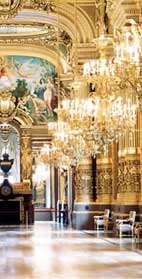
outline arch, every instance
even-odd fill
[[[73,5],[67,4],[63,6],[59,10],[60,16],[59,14],[60,23],[60,27],[62,28],[69,34],[73,41],[76,41],[76,38],[78,43],[84,43],[92,41],[93,37],[94,37],[94,33],[92,25],[92,23],[89,18],[89,17],[85,11],[80,7],[77,7],[77,11],[75,12],[75,9]],[[77,39],[76,37],[77,34]]]
[[[77,27],[78,38],[78,42],[83,43],[87,43],[85,42],[91,41],[94,36],[94,32],[92,23],[86,11],[78,5],[77,6],[77,23],[76,21],[77,26],[76,26],[75,25],[75,9],[74,5],[69,3],[61,2],[59,5],[58,10],[59,14],[59,18],[57,18],[57,14],[50,14],[50,15],[43,11],[41,11],[25,9],[18,13],[18,14],[15,19],[16,23],[26,22],[33,23],[33,22],[47,24],[45,23],[56,25],[57,27],[57,22],[58,20],[59,19],[59,24],[61,28],[67,32],[74,42],[76,39],[76,28]]]
[[[0,150],[0,157],[3,157],[3,154],[6,153],[8,154],[10,159],[13,159],[13,163],[11,168],[9,172],[9,178],[10,182],[15,183],[20,182],[20,134],[19,129],[16,128],[15,125],[10,124],[12,123],[7,124],[4,123],[0,124],[0,143],[1,141]],[[3,178],[3,174],[0,173],[0,182]]]
[[[54,65],[59,73],[63,73],[63,67],[61,63],[59,62],[57,50],[55,47],[52,49],[49,47],[46,48],[44,47],[33,45],[21,45],[20,40],[19,43],[12,45],[8,45],[8,44],[3,47],[3,45],[0,45],[0,50],[1,56],[10,55],[16,55],[37,57],[42,58],[47,60]],[[30,46],[32,47],[29,47]]]

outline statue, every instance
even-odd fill
[[[32,168],[31,170],[32,160],[31,149],[30,145],[30,141],[29,137],[24,137],[22,141],[21,152],[22,169],[22,176],[23,180],[28,180],[31,178]]]
[[[112,0],[106,0],[106,11],[108,15],[111,15],[114,9],[114,1]]]
[[[7,19],[11,17],[16,15],[18,11],[18,9],[20,9],[22,7],[23,3],[24,0],[0,0],[0,16],[3,20],[5,18]]]
[[[6,11],[10,10],[15,1],[13,0],[0,0],[0,10],[6,10]]]
[[[98,38],[104,30],[103,31],[104,27],[104,22],[103,20],[104,14],[103,15],[104,11],[103,7],[104,3],[105,2],[103,2],[99,0],[95,0],[95,18],[96,34]]]

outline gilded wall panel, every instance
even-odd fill
[[[76,172],[75,183],[75,191],[76,201],[79,201],[87,199],[88,200],[93,200],[94,185],[93,184],[92,166],[93,165],[87,164],[85,165],[80,165],[77,170]]]
[[[97,192],[97,196],[104,194],[111,194],[112,192],[112,169],[111,165],[102,165],[104,164],[101,165],[97,167],[96,178]]]
[[[122,159],[122,157],[119,161],[118,170],[118,193],[136,193],[140,191],[140,159],[132,156],[131,157],[129,156],[130,157],[125,157],[125,159]]]

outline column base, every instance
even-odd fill
[[[74,205],[74,210],[72,214],[72,225],[74,229],[85,230],[94,230],[94,215],[103,215],[105,209],[110,207],[109,206],[108,204],[102,204],[104,205],[97,204],[94,202],[76,202]]]

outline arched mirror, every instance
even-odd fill
[[[9,172],[9,181],[12,183],[16,183],[20,182],[20,137],[19,133],[15,127],[11,125],[7,124],[0,124],[0,156],[1,160],[3,158],[3,154],[6,153],[8,154],[10,159],[14,159],[14,162],[12,167],[10,171]],[[0,171],[0,182],[4,181],[3,180],[3,174],[1,170]]]

